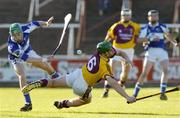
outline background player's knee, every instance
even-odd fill
[[[120,80],[122,81],[126,81],[128,77],[128,73],[122,73],[120,76]]]

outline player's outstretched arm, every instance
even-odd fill
[[[130,97],[124,90],[117,82],[117,81],[110,76],[107,75],[106,78],[109,84],[122,96],[130,103],[132,103],[136,101],[135,97]]]
[[[46,21],[38,21],[41,27],[42,26],[50,26],[52,23],[54,19],[54,17],[52,16]]]
[[[165,38],[174,45],[177,46],[178,46],[178,42],[174,39],[178,36],[174,36],[176,35],[175,33],[173,38],[172,34],[168,33],[164,33]]]
[[[126,53],[122,52],[124,51],[116,50],[116,55],[123,57],[125,60],[126,64],[128,64],[132,67],[133,67],[133,63],[129,58]]]

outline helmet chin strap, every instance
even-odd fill
[[[124,20],[123,23],[129,23],[130,20]]]
[[[107,52],[102,55],[102,56],[106,58],[110,58],[114,57],[115,53],[110,55],[110,52]]]
[[[121,19],[121,22],[125,23],[129,23],[130,20]]]

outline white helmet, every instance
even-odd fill
[[[132,15],[132,11],[129,9],[125,9],[121,10],[121,15]]]
[[[159,15],[159,12],[156,10],[151,10],[149,11],[148,12],[148,16],[150,16],[154,14],[155,15]]]

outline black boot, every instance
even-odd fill
[[[168,98],[165,93],[161,93],[160,98],[162,100],[168,100]]]
[[[31,111],[32,109],[32,104],[26,104],[19,110],[24,112],[28,111]]]
[[[69,108],[69,106],[67,106],[67,104],[68,100],[64,100],[62,101],[56,101],[54,102],[54,106],[59,109],[65,108]]]
[[[105,89],[103,95],[102,93],[102,98],[107,98],[109,95],[109,90],[106,89],[106,91]]]

